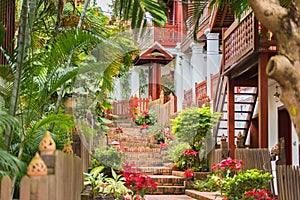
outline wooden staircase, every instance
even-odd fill
[[[142,133],[137,125],[131,122],[131,119],[127,118],[123,118],[116,121],[116,125],[122,127],[123,132],[120,136],[121,148],[125,149],[126,157],[125,162],[129,164],[133,164],[142,170],[142,173],[149,175],[153,180],[158,183],[157,189],[148,194],[184,194],[186,189],[185,178],[177,175],[172,174],[172,167],[170,167],[170,160],[168,160],[168,150],[161,150],[160,145],[156,144],[150,143],[147,133]]]
[[[246,140],[249,130],[251,122],[257,101],[258,91],[257,87],[242,87],[234,86],[234,123],[235,137],[238,137],[239,134],[244,136],[244,140],[243,144],[245,144]],[[228,137],[228,101],[227,103],[228,95],[227,97],[228,90],[225,78],[221,76],[219,84],[217,95],[218,95],[215,102],[215,111],[223,113],[214,131],[214,134],[216,138],[217,142],[222,138],[222,136]]]

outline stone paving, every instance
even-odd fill
[[[190,197],[186,195],[145,195],[145,200],[195,200],[195,199]]]

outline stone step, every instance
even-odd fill
[[[160,149],[160,145],[159,144],[155,144],[149,143],[146,141],[138,141],[138,140],[133,142],[125,141],[121,141],[122,148],[123,147],[141,147],[141,146],[145,147],[156,148]]]
[[[158,186],[184,186],[184,183],[185,179],[181,177],[170,175],[149,175],[152,179],[152,180],[158,184]]]
[[[162,155],[159,151],[159,153],[157,152],[153,152],[155,153],[127,153],[126,156],[127,159],[153,159],[157,158],[158,159],[162,159]]]
[[[157,186],[156,190],[154,190],[148,193],[154,195],[173,194],[185,194],[185,186]]]
[[[132,127],[132,123],[130,122],[116,122],[116,126],[122,127],[122,128],[124,132],[124,128],[131,128]]]
[[[222,200],[223,198],[220,194],[219,192],[202,192],[194,190],[187,190],[189,189],[185,190],[185,193],[186,195],[196,199],[203,200]]]
[[[142,159],[144,160],[134,160],[128,159],[130,160],[125,159],[126,162],[136,165],[138,167],[147,167],[149,166],[154,167],[163,166],[163,163],[161,159],[159,160],[155,159],[157,160]]]
[[[133,152],[148,153],[158,153],[162,150],[156,148],[152,148],[138,147],[125,148],[127,147],[124,148],[126,152]]]
[[[172,173],[172,168],[163,166],[160,166],[156,167],[140,167],[140,168],[142,172],[143,173],[149,175],[171,175]]]
[[[204,180],[208,177],[206,176],[212,173],[211,172],[195,172],[194,175],[195,178],[199,180]],[[182,171],[172,171],[172,175],[182,177],[184,177],[184,172]]]

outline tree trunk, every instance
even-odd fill
[[[278,55],[272,57],[269,61],[267,67],[267,73],[269,77],[277,81],[281,89],[280,100],[285,106],[289,114],[297,132],[299,142],[300,140],[300,12],[299,14],[300,5],[299,1],[291,1],[289,8],[282,7],[277,0],[248,0],[248,2],[252,8],[257,19],[272,32],[277,40]]]

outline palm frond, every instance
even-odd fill
[[[4,138],[4,144],[5,149],[9,149],[10,144],[12,137],[12,133],[19,128],[19,122],[16,118],[9,114],[3,111],[0,111],[0,134],[3,134]]]
[[[71,115],[63,114],[58,114],[54,115],[49,115],[45,118],[39,121],[34,125],[30,131],[30,132],[34,132],[43,127],[47,126],[52,123],[58,123],[61,125],[59,126],[64,126],[68,128],[70,131],[74,127],[74,123],[73,118]]]
[[[12,178],[15,174],[16,175],[26,172],[26,164],[19,160],[8,152],[2,149],[0,149],[0,175],[8,175]]]
[[[146,12],[149,12],[152,17],[155,24],[160,26],[164,25],[167,19],[164,11],[161,7],[160,2],[159,2],[152,0],[121,0],[123,1],[119,1],[115,2],[114,14],[122,20],[129,21],[130,19],[131,23],[131,27],[132,29],[139,28],[143,25],[142,21],[143,21],[146,15]]]

